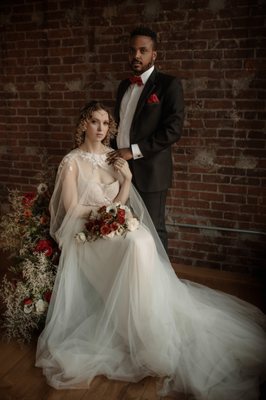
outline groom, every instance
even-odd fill
[[[181,83],[176,77],[164,74],[158,71],[154,66],[157,55],[157,34],[146,27],[140,27],[131,32],[129,48],[129,64],[133,74],[130,78],[122,81],[118,88],[114,114],[118,125],[118,133],[115,146],[119,149],[109,154],[109,161],[113,162],[116,157],[121,157],[128,161],[133,177],[133,182],[141,196],[148,210],[163,244],[167,251],[167,234],[165,224],[165,210],[167,190],[171,185],[172,175],[172,164],[171,145],[179,140],[182,131],[184,108],[183,93]]]

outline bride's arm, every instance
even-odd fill
[[[73,162],[66,172],[62,184],[62,199],[64,207],[66,213],[75,217],[75,218],[80,217],[86,217],[91,209],[90,205],[84,205],[80,204],[78,193],[78,169],[76,163]]]
[[[120,181],[120,189],[118,194],[114,200],[114,202],[120,202],[124,205],[126,203],[128,199],[131,186],[132,175],[127,162],[124,160],[120,158],[118,158],[114,163],[114,169],[118,172],[122,179]]]

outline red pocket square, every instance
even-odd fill
[[[152,103],[158,103],[160,102],[156,94],[154,93],[152,94],[151,94],[147,101],[147,103],[151,104]]]

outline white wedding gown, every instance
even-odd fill
[[[190,393],[200,400],[258,400],[258,386],[265,374],[266,354],[265,315],[255,307],[236,298],[191,282],[178,280],[152,224],[135,190],[131,192],[129,203],[142,222],[138,230],[128,233],[125,238],[117,236],[111,239],[99,239],[94,242],[81,244],[74,239],[74,235],[82,229],[84,222],[83,216],[91,209],[112,202],[119,190],[119,184],[112,167],[106,164],[106,155],[94,155],[75,148],[62,162],[59,168],[54,192],[51,202],[51,232],[57,239],[62,249],[59,267],[45,327],[38,341],[36,366],[43,368],[49,384],[58,389],[87,387],[95,376],[104,374],[107,378],[136,382],[147,376],[165,377],[160,394],[166,394],[172,391]],[[69,205],[69,211],[65,213],[63,203]],[[99,176],[104,179],[102,183],[97,182]]]

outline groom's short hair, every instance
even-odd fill
[[[130,34],[130,39],[131,39],[136,36],[145,36],[150,37],[153,42],[153,49],[156,50],[157,48],[157,33],[150,29],[149,27],[141,25],[141,26],[136,27]]]

